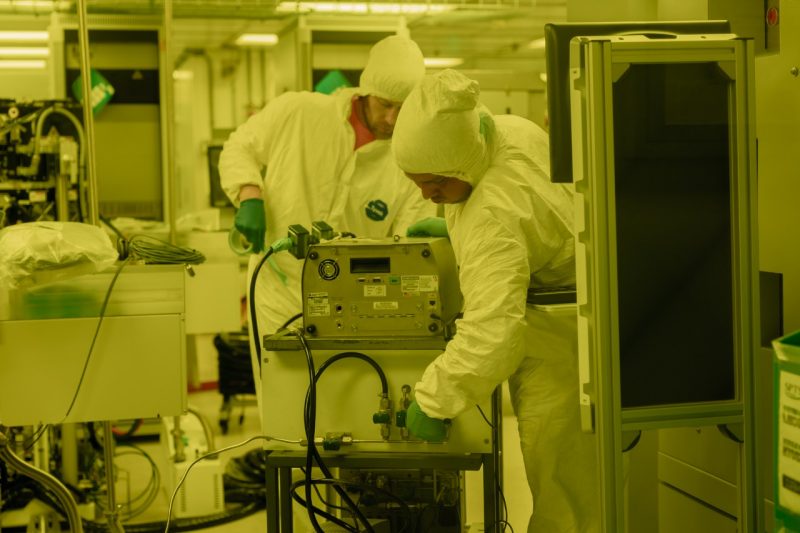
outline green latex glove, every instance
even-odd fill
[[[257,253],[264,249],[264,244],[266,227],[266,223],[263,199],[253,198],[242,201],[235,216],[234,223],[236,228],[253,246],[252,252]]]
[[[446,439],[447,433],[445,421],[428,417],[421,409],[415,400],[408,406],[406,417],[406,426],[412,435],[422,440],[432,442],[441,442]]]
[[[417,222],[408,227],[406,235],[410,237],[449,237],[445,219],[440,217],[428,217]]]

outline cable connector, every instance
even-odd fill
[[[320,444],[323,446],[323,450],[328,451],[338,451],[342,445],[351,445],[353,442],[353,436],[349,433],[326,433],[324,437],[314,437],[315,444]]]
[[[297,259],[305,259],[311,242],[311,235],[305,227],[299,224],[294,224],[288,227],[288,237],[291,241],[291,245],[289,249],[290,253]]]
[[[270,248],[273,250],[273,253],[289,250],[292,248],[293,244],[292,239],[288,236],[277,240],[271,244]]]

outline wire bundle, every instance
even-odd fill
[[[197,250],[177,246],[148,235],[140,234],[132,236],[127,242],[127,250],[130,255],[143,260],[147,263],[154,264],[199,264],[205,262],[205,256]]]

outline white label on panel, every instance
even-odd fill
[[[385,297],[387,293],[386,285],[364,285],[364,297]]]
[[[376,302],[373,302],[373,310],[395,310],[399,309],[399,303],[396,301],[380,301]]]
[[[423,275],[419,276],[401,276],[401,289],[403,293],[433,292],[438,291],[438,275]]]
[[[787,371],[780,371],[780,389],[778,393],[778,450],[777,471],[779,492],[778,499],[782,507],[800,515],[800,377]]]
[[[319,293],[308,293],[307,298],[307,311],[309,317],[317,317],[330,316],[330,306],[327,292],[321,292]]]

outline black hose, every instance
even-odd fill
[[[318,372],[314,372],[313,358],[307,342],[301,334],[299,338],[306,355],[309,372],[309,388],[306,395],[304,410],[304,423],[308,445],[305,478],[306,487],[306,505],[313,525],[317,522],[314,513],[320,511],[313,504],[311,500],[311,488],[314,481],[311,477],[313,462],[317,463],[325,478],[332,479],[332,474],[325,464],[314,442],[316,415],[316,385],[323,372],[334,362],[347,358],[356,358],[366,361],[375,368],[381,379],[384,395],[388,395],[388,386],[384,373],[377,363],[366,355],[356,352],[343,352],[332,357],[324,363]],[[353,513],[365,526],[367,532],[374,533],[373,528],[358,506],[340,485],[333,485],[336,492]],[[347,531],[358,531],[350,526],[346,526]]]
[[[259,371],[261,370],[261,345],[259,335],[255,301],[255,294],[256,282],[260,271],[264,264],[274,251],[273,247],[269,247],[264,255],[256,267],[251,278],[249,288],[250,326],[253,334],[256,353],[255,355],[258,361]]]
[[[381,382],[382,392],[383,396],[388,396],[388,383],[385,374],[380,366],[371,357],[359,352],[342,352],[331,357],[322,364],[316,374],[317,381],[329,366],[338,361],[347,358],[355,358],[366,362],[374,368],[378,374]]]

